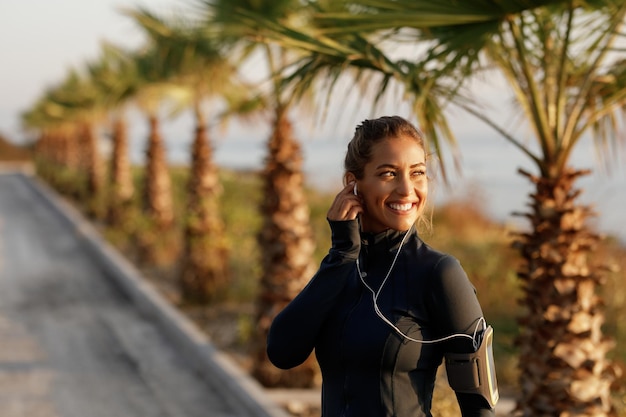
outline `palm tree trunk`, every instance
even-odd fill
[[[84,143],[83,147],[85,154],[85,166],[87,173],[88,182],[87,183],[87,190],[90,196],[97,197],[102,190],[104,181],[102,162],[93,123],[86,123],[83,127],[83,132],[82,132]]]
[[[134,193],[134,186],[132,177],[128,146],[127,129],[125,121],[122,116],[114,120],[113,127],[113,135],[112,139],[113,147],[110,163],[109,179],[111,193],[109,197],[107,219],[109,223],[114,226],[123,224],[128,216],[128,214]]]
[[[261,251],[262,273],[259,296],[257,302],[257,337],[255,337],[253,375],[265,386],[311,387],[319,380],[319,368],[313,354],[303,365],[288,371],[279,370],[272,365],[266,355],[265,343],[271,321],[302,288],[315,272],[315,266],[311,260],[315,247],[309,220],[309,210],[303,187],[302,158],[301,150],[297,141],[293,138],[292,127],[283,112],[278,111],[275,130],[268,143],[269,153],[263,175],[265,182],[264,197],[260,208],[264,221],[258,240]]]
[[[79,201],[84,201],[88,196],[88,182],[89,146],[88,148],[84,127],[73,125],[69,128],[63,129],[59,132],[59,146],[57,153],[56,159],[60,167],[57,176],[59,187],[65,190],[66,194]]]
[[[144,181],[143,197],[143,207],[145,212],[154,223],[158,230],[165,230],[172,226],[174,218],[171,184],[167,163],[166,153],[160,132],[159,121],[155,115],[151,115],[149,118],[150,129],[146,154],[146,169]]]
[[[138,251],[138,263],[154,266],[167,264],[178,256],[178,244],[173,225],[174,221],[173,198],[171,180],[166,158],[166,154],[159,130],[159,122],[157,116],[149,115],[150,132],[146,152],[146,164],[143,182],[142,206],[146,221],[137,229],[135,237]]]
[[[55,133],[55,142],[59,142],[55,150],[55,155],[54,159],[56,163],[73,172],[77,172],[80,170],[81,162],[81,152],[77,135],[66,131]]]
[[[80,174],[84,177],[84,188],[79,191],[80,194],[79,199],[85,201],[87,213],[92,216],[99,218],[103,215],[102,210],[101,199],[103,195],[102,190],[104,182],[104,174],[103,167],[93,123],[87,122],[79,126],[80,160],[81,170]]]
[[[179,282],[183,299],[187,303],[207,303],[221,298],[226,292],[230,279],[227,245],[225,235],[225,227],[220,215],[219,200],[222,191],[218,176],[218,171],[212,159],[212,150],[209,143],[206,127],[202,117],[197,116],[198,124],[191,152],[191,171],[187,186],[188,194],[187,210],[184,231],[184,248]]]
[[[65,154],[64,150],[66,142],[63,135],[57,130],[43,131],[35,147],[38,174],[47,180],[53,186],[66,195],[68,190],[64,190],[59,187],[60,183],[59,173],[62,169],[66,169],[62,159]]]
[[[531,212],[525,215],[532,222],[532,232],[519,235],[514,245],[520,252],[524,262],[517,274],[522,282],[523,297],[520,303],[526,309],[519,319],[521,330],[517,343],[520,349],[520,397],[517,406],[522,416],[614,416],[614,411],[610,401],[610,388],[615,376],[615,370],[606,357],[614,342],[603,336],[601,327],[604,321],[602,301],[595,291],[604,278],[597,272],[602,269],[591,265],[588,259],[600,238],[589,231],[585,221],[592,215],[591,208],[574,203],[580,192],[573,187],[574,180],[589,172],[567,169],[562,176],[554,179],[537,177],[519,170],[536,185],[536,192],[531,195]]]

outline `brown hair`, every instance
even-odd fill
[[[351,172],[358,179],[363,178],[365,165],[372,159],[373,146],[383,140],[391,138],[408,137],[414,139],[424,150],[424,138],[422,133],[412,124],[400,116],[384,116],[376,119],[364,120],[361,124],[356,127],[354,135],[350,142],[349,141],[344,163],[344,168],[346,173]]]

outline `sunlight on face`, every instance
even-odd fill
[[[416,221],[423,211],[428,193],[428,184],[426,172],[426,162],[424,149],[412,138],[402,137],[386,139],[375,145],[373,149],[373,158],[365,166],[363,178],[357,182],[365,206],[365,210],[361,217],[363,231],[377,233],[389,229],[404,231],[408,230]]]

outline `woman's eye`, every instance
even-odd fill
[[[393,171],[385,171],[380,173],[380,176],[385,177],[392,177],[396,175],[397,174]]]
[[[426,170],[416,170],[418,171],[414,171],[413,174],[415,176],[425,176],[426,174]]]

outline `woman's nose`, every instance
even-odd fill
[[[398,194],[403,195],[410,195],[413,189],[413,185],[411,179],[407,177],[403,176],[402,176],[400,177],[399,178],[399,182],[397,186],[397,190]]]

